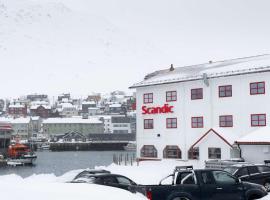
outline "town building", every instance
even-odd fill
[[[104,124],[100,120],[96,118],[92,118],[84,119],[78,117],[74,118],[49,118],[44,120],[42,124],[43,134],[50,136],[48,137],[53,137],[59,135],[63,135],[69,132],[77,132],[87,136],[90,134],[94,134],[104,133]]]
[[[131,119],[129,117],[125,116],[112,116],[111,121],[112,125],[111,126],[111,132],[114,133],[129,133],[133,132],[131,130]]]
[[[24,104],[17,103],[13,103],[9,105],[8,108],[8,114],[13,117],[26,117],[27,115],[27,106]]]
[[[48,118],[50,115],[52,111],[52,109],[48,102],[45,102],[41,101],[39,102],[32,102],[30,108],[30,115],[33,116],[38,116],[42,118]]]
[[[249,156],[242,145],[237,145],[236,141],[253,132],[269,125],[270,113],[270,107],[269,103],[270,97],[270,55],[264,55],[214,62],[210,61],[209,63],[175,68],[173,65],[168,69],[157,71],[146,76],[144,80],[130,87],[136,89],[137,119],[137,156],[143,158],[201,159],[202,160],[215,159],[227,159],[244,155]],[[269,144],[269,138],[261,138],[263,144]],[[255,146],[250,146],[250,151],[256,152]],[[266,148],[262,148],[260,152],[267,152]],[[264,157],[258,154],[262,162]]]
[[[73,116],[77,116],[78,114],[78,110],[76,106],[71,104],[72,103],[61,103],[60,105],[59,103],[57,110],[59,113],[61,117],[66,117],[68,118]]]

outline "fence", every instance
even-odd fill
[[[134,152],[133,154],[127,153],[123,153],[125,154],[114,154],[113,157],[113,163],[115,163],[117,165],[122,165],[129,166],[127,165],[133,166],[135,162],[137,164],[138,164],[136,160],[136,156]]]

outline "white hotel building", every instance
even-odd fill
[[[173,68],[157,71],[146,76],[144,80],[130,87],[131,88],[136,88],[137,102],[137,157],[142,159],[147,158],[153,158],[198,159],[202,160],[215,159],[227,159],[241,156],[248,160],[249,158],[242,149],[250,149],[246,152],[255,152],[262,159],[270,159],[270,132],[261,136],[260,130],[264,130],[270,123],[270,55],[263,55],[222,61],[183,67]],[[254,133],[258,134],[257,140],[253,141]],[[250,138],[252,141],[243,141],[243,138]],[[236,143],[237,140],[241,141],[241,146]],[[246,137],[251,134],[253,137]],[[242,145],[248,145],[247,148]]]

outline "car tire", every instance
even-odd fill
[[[270,181],[266,181],[264,184],[264,186],[269,193],[270,191]]]
[[[171,200],[191,200],[189,198],[185,197],[175,197]]]

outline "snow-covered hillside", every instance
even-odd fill
[[[1,71],[0,88],[0,97],[21,95],[35,92],[56,95],[63,92],[70,92],[74,94],[86,94],[92,91],[106,92],[118,89],[125,90],[150,72],[168,67],[172,62],[177,66],[188,65],[245,56],[269,53],[268,37],[270,30],[267,25],[269,14],[267,9],[268,1],[264,0],[259,3],[249,1],[248,6],[243,7],[244,0],[220,2],[209,0],[201,2],[196,1],[162,0],[139,0],[135,1],[127,0],[22,0],[0,0],[0,67]]]
[[[155,53],[155,48],[150,44],[135,37],[137,34],[131,35],[123,29],[115,24],[100,13],[96,16],[96,11],[92,9],[89,3],[84,4],[89,7],[89,12],[76,9],[76,4],[83,5],[80,0],[75,3],[68,3],[64,1],[54,1],[46,0],[42,1],[24,0],[0,0],[0,46],[1,74],[6,74],[1,79],[0,89],[6,91],[16,91],[18,95],[28,92],[54,92],[54,94],[65,91],[71,91],[78,94],[90,92],[94,85],[99,85],[104,86],[104,91],[110,89],[110,83],[106,82],[109,74],[119,80],[125,71],[126,76],[122,79],[127,79],[129,66],[136,56],[138,60],[144,59]],[[121,89],[127,90],[128,85],[124,85]]]

